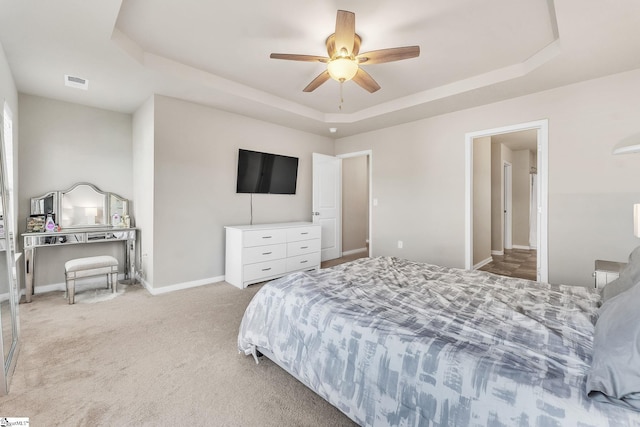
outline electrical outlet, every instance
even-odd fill
[[[403,247],[403,241],[399,240],[398,239],[397,247],[400,249],[404,248]]]

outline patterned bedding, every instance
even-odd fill
[[[247,308],[240,329],[238,340],[239,351],[250,356],[257,348],[266,350],[276,362],[360,425],[383,426],[640,426],[640,413],[590,399],[585,392],[586,376],[591,362],[592,339],[600,295],[585,288],[555,285],[503,277],[483,272],[454,269],[388,257],[362,259],[325,270],[295,273],[264,285]]]

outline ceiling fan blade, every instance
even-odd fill
[[[328,71],[325,70],[320,74],[311,82],[303,89],[303,92],[311,92],[325,82],[330,79],[330,75],[329,75]]]
[[[271,59],[278,59],[299,61],[314,62],[318,62],[327,63],[329,60],[329,58],[325,57],[310,55],[288,54],[276,53],[272,53],[270,56]]]
[[[376,81],[366,72],[361,68],[359,68],[356,74],[352,80],[363,88],[371,93],[375,92],[381,88]]]
[[[343,47],[347,51],[347,56],[351,55],[354,47],[355,35],[355,15],[353,12],[338,10],[336,19],[335,38],[335,51],[339,56]]]
[[[358,64],[377,64],[401,60],[418,57],[420,53],[420,46],[407,46],[405,47],[401,47],[377,50],[363,53],[357,56]]]

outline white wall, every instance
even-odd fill
[[[295,195],[253,195],[253,224],[292,221],[310,221],[312,192],[311,157],[312,152],[334,155],[334,144],[332,139],[303,132],[196,104],[162,96],[156,96],[154,106],[154,193],[153,210],[154,232],[153,255],[153,288],[187,285],[220,278],[224,275],[225,243],[224,225],[248,224],[251,220],[251,194],[236,194],[237,155],[240,148],[299,157],[297,191]]]
[[[133,134],[133,145],[132,160],[134,173],[133,186],[134,193],[132,206],[134,225],[145,232],[139,232],[137,238],[137,253],[136,257],[140,278],[147,283],[153,283],[153,259],[149,257],[148,250],[152,251],[154,239],[154,223],[153,218],[154,190],[154,97],[153,95],[137,110],[133,116],[132,130]]]
[[[336,154],[369,149],[374,151],[373,196],[380,202],[373,212],[374,235],[373,240],[374,255],[396,255],[460,268],[464,267],[465,247],[465,133],[549,118],[549,278],[550,282],[590,286],[592,282],[593,263],[595,259],[625,260],[632,249],[640,243],[632,234],[632,204],[640,201],[640,154],[613,156],[610,151],[620,140],[640,132],[640,114],[636,104],[640,94],[640,69],[518,98],[341,139],[336,142]],[[404,249],[397,249],[396,240],[404,240]]]
[[[2,45],[0,43],[0,100],[7,102],[11,109],[14,115],[13,119],[14,125],[17,129],[18,117],[18,94],[13,77],[6,58]],[[14,129],[14,133],[18,133]]]
[[[76,182],[90,182],[102,190],[112,192],[129,199],[133,198],[132,171],[132,119],[130,115],[20,93],[19,98],[19,132],[20,136],[19,153],[20,165],[19,169],[20,191],[18,195],[18,233],[25,232],[26,219],[30,212],[29,202],[31,197],[39,196],[49,191],[69,189]],[[97,243],[90,245],[76,245],[64,247],[38,249],[35,276],[35,289],[43,285],[64,283],[64,261],[77,257],[104,254],[112,254],[120,259],[120,271],[124,273],[124,245],[117,243]]]

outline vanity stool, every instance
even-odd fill
[[[70,304],[74,304],[75,298],[75,280],[81,278],[105,275],[107,276],[107,288],[111,288],[113,293],[117,292],[118,260],[111,256],[94,256],[69,260],[65,264],[65,276],[67,295]]]

